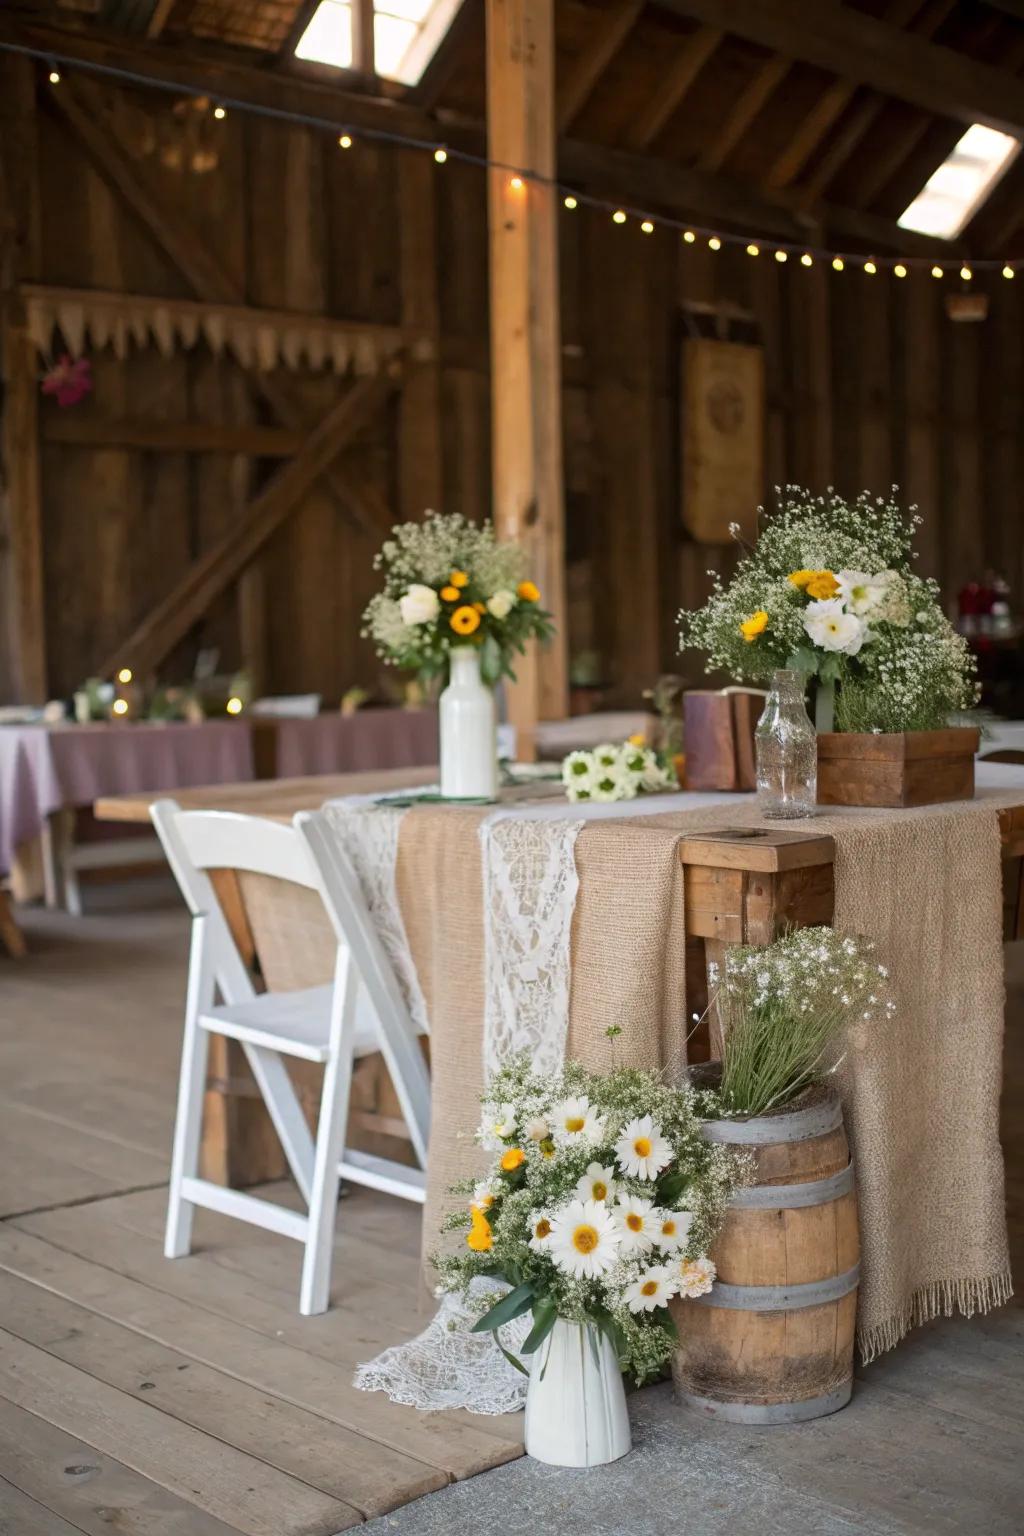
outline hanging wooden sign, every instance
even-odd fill
[[[693,538],[701,543],[718,544],[730,541],[730,524],[738,524],[743,537],[751,541],[756,537],[756,510],[764,495],[764,361],[761,347],[716,339],[687,337],[682,344],[681,434],[682,450],[682,522]]]

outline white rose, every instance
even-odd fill
[[[853,656],[860,651],[866,636],[866,626],[860,618],[846,611],[840,598],[812,602],[805,611],[804,626],[813,643],[825,650]]]
[[[487,609],[496,620],[504,620],[508,615],[516,601],[516,596],[511,590],[501,589],[493,594],[487,602]]]
[[[440,603],[436,592],[426,585],[413,583],[399,601],[399,606],[403,622],[408,626],[428,623],[436,619],[440,611]]]

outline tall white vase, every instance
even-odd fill
[[[534,1458],[550,1464],[571,1467],[591,1467],[611,1462],[625,1455],[632,1445],[623,1383],[619,1365],[608,1338],[599,1330],[559,1318],[545,1341],[533,1355],[525,1409],[525,1450]]]
[[[496,737],[496,709],[493,689],[486,686],[481,679],[478,649],[469,646],[453,648],[450,653],[450,680],[439,700],[441,794],[447,798],[497,799],[498,771]]]

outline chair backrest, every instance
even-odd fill
[[[379,1019],[395,1018],[404,1033],[411,1037],[417,1033],[404,995],[365,899],[357,873],[322,812],[298,812],[294,818],[294,826],[308,849],[311,863],[315,866],[322,900],[340,946],[348,947]]]

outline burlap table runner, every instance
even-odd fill
[[[998,1124],[1004,1001],[998,808],[1021,801],[1021,790],[986,793],[971,802],[902,811],[836,811],[804,825],[835,838],[836,927],[876,938],[884,947],[899,1011],[864,1041],[853,1039],[843,1067],[841,1088],[857,1167],[863,1256],[857,1343],[865,1360],[897,1342],[910,1328],[942,1311],[987,1309],[1011,1295]],[[573,922],[568,1054],[596,1069],[622,1063],[680,1070],[685,1063],[688,1010],[685,996],[683,886],[678,840],[700,829],[765,825],[750,802],[583,825],[575,845],[579,887]],[[435,1250],[449,1186],[483,1164],[472,1139],[482,1087],[483,901],[478,828],[488,810],[424,804],[407,812],[400,830],[396,880],[402,915],[431,1020],[433,1115],[424,1228],[424,1253]],[[307,985],[324,977],[322,939],[311,945],[315,916],[306,906],[283,927],[253,913],[258,946],[274,950],[271,985]],[[603,1033],[613,1023],[624,1031],[613,1044]]]

